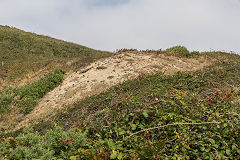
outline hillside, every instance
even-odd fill
[[[22,85],[30,82],[33,80],[38,79],[47,73],[54,68],[63,68],[66,70],[73,70],[81,67],[100,58],[107,57],[112,53],[100,51],[92,49],[79,45],[59,40],[45,36],[39,35],[33,33],[25,32],[16,28],[5,26],[0,26],[0,87],[0,91],[7,87],[11,86]]]
[[[39,120],[47,118],[56,114],[69,107],[76,102],[84,99],[93,95],[101,93],[105,91],[109,88],[113,86],[123,82],[127,80],[134,79],[142,75],[154,74],[161,71],[168,75],[180,71],[194,71],[199,70],[211,64],[210,61],[199,58],[179,58],[172,56],[167,56],[159,54],[133,53],[127,52],[129,53],[120,53],[108,58],[103,59],[95,62],[78,71],[68,75],[61,85],[50,92],[40,101],[38,106],[30,113],[18,124],[13,123],[14,129],[19,129],[39,121]],[[9,121],[6,123],[9,124]]]
[[[4,89],[0,94],[0,159],[20,160],[25,159],[29,160],[36,159],[67,159],[74,160],[87,159],[91,160],[124,159],[153,159],[157,160],[164,159],[240,159],[240,55],[217,52],[189,52],[186,47],[178,46],[163,50],[154,51],[150,50],[144,51],[122,49],[112,56],[105,52],[97,51],[73,44],[40,36],[45,40],[44,44],[50,41],[61,45],[48,47],[48,52],[38,52],[31,54],[28,49],[24,50],[24,43],[18,48],[12,39],[8,46],[14,45],[18,50],[17,58],[9,57],[9,62],[20,62],[15,67],[28,73],[34,72],[22,62],[26,59],[33,67],[32,62],[42,63],[49,59],[45,54],[51,53],[50,59],[52,64],[47,67],[36,66],[38,71],[45,74],[34,79],[30,76],[29,81],[25,81],[22,85]],[[75,53],[74,48],[67,55],[64,49],[58,49],[68,43],[68,47],[79,46],[79,52]],[[34,36],[36,41],[39,36],[12,28],[2,27],[6,30]],[[15,70],[8,64],[11,71],[4,81],[5,86],[10,86],[10,76]],[[15,80],[19,79],[20,83],[26,76],[17,75]],[[4,50],[11,52],[5,44]],[[29,57],[37,57],[33,62]],[[56,46],[59,52],[54,52]],[[90,52],[85,54],[85,49]],[[26,56],[21,56],[18,52]]]

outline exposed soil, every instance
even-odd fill
[[[172,74],[179,71],[194,71],[202,69],[202,68],[211,64],[212,63],[203,57],[193,58],[184,58],[169,56],[162,54],[154,54],[132,53],[121,53],[113,56],[109,58],[103,59],[91,64],[87,67],[83,68],[77,72],[69,73],[63,83],[45,96],[38,105],[31,113],[24,117],[22,117],[20,122],[16,125],[15,130],[19,129],[25,126],[33,124],[47,117],[52,116],[67,107],[70,107],[74,102],[79,101],[90,96],[103,92],[112,86],[127,80],[136,78],[142,74],[152,74],[158,72],[162,72],[166,74]]]

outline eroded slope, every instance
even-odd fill
[[[199,70],[206,66],[210,65],[211,63],[203,57],[193,58],[184,58],[169,56],[162,54],[125,53],[121,53],[106,59],[100,60],[76,72],[69,74],[62,84],[44,97],[36,108],[29,114],[25,117],[21,117],[20,123],[16,124],[15,130],[16,130],[28,125],[33,124],[49,116],[52,116],[60,111],[65,108],[70,106],[75,102],[86,98],[93,95],[98,94],[104,91],[110,87],[117,84],[127,80],[136,78],[140,75],[145,74],[150,74],[158,72],[162,72],[166,74],[172,74],[179,71],[194,71]]]

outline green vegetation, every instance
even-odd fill
[[[128,81],[111,88],[104,93],[93,96],[75,104],[65,111],[49,119],[27,129],[7,134],[0,131],[0,159],[20,160],[25,159],[29,160],[36,159],[69,159],[73,160],[84,159],[191,159],[240,159],[240,85],[240,56],[232,54],[213,52],[201,53],[197,51],[189,52],[185,46],[175,46],[164,51],[163,53],[186,57],[203,56],[214,60],[214,64],[201,71],[177,73],[168,77],[160,73],[149,76],[142,76],[135,80]],[[61,69],[72,71],[95,60],[112,55],[107,52],[98,51],[82,46],[31,33],[24,32],[15,28],[0,26],[0,92],[0,120],[5,120],[3,115],[14,110],[20,110],[24,115],[32,111],[42,97],[61,83],[64,77],[64,73]],[[21,86],[9,88],[10,84],[27,77],[34,77],[35,81]],[[106,69],[103,65],[96,69]],[[52,73],[53,68],[61,68],[56,70]]]
[[[67,71],[76,69],[96,60],[100,58],[111,56],[111,53],[96,50],[72,43],[54,39],[46,36],[37,35],[33,33],[25,32],[21,30],[15,28],[4,26],[0,26],[0,91],[7,87],[11,85],[15,86],[14,84],[17,80],[28,79],[28,77],[42,77],[45,73],[54,68],[58,68],[63,69]]]
[[[150,76],[144,76],[134,80],[125,82],[110,89],[106,92],[98,95],[93,96],[81,102],[74,104],[72,108],[60,114],[54,119],[41,123],[35,126],[33,131],[13,136],[8,135],[0,139],[0,158],[8,157],[10,159],[46,159],[42,153],[46,153],[52,159],[114,159],[223,159],[240,159],[240,116],[239,98],[240,96],[240,56],[222,53],[207,52],[201,54],[215,59],[216,63],[204,70],[192,73],[192,72],[177,73],[171,76],[167,76],[160,73]],[[64,129],[55,128],[55,123]],[[7,103],[8,99],[3,102]],[[75,131],[71,129],[75,127]]]
[[[37,104],[39,99],[41,98],[47,93],[53,89],[61,83],[64,77],[64,73],[62,70],[56,69],[53,74],[47,76],[42,79],[39,80],[30,84],[25,85],[18,88],[11,88],[7,89],[0,94],[0,113],[4,113],[5,112],[9,109],[10,105],[14,105],[16,107],[21,108],[23,113],[27,114],[32,111]]]
[[[192,55],[196,55],[197,56],[201,54],[199,51],[193,51],[189,53]]]
[[[46,160],[57,160],[56,155],[65,159],[67,159],[69,156],[68,152],[72,152],[76,150],[80,147],[84,148],[85,147],[87,148],[89,144],[87,141],[85,133],[82,133],[78,130],[71,130],[67,132],[62,131],[60,127],[55,127],[54,129],[48,130],[46,134],[42,136],[38,133],[34,132],[31,130],[27,129],[16,138],[7,138],[1,137],[0,140],[1,144],[0,145],[0,158],[6,159],[19,160],[27,159],[31,160],[36,158]],[[84,158],[84,154],[83,156],[80,158]]]
[[[200,52],[197,51],[189,52],[187,48],[183,46],[174,46],[176,47],[172,47],[165,50],[164,52],[172,54],[178,56],[190,57],[193,56],[200,55]]]

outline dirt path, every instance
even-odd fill
[[[104,59],[96,62],[84,68],[76,73],[69,74],[62,84],[49,93],[44,97],[36,108],[21,121],[17,125],[15,129],[19,129],[23,127],[34,123],[51,115],[51,116],[55,114],[60,110],[69,106],[75,102],[93,95],[100,93],[104,91],[110,87],[117,84],[129,79],[137,78],[140,74],[153,73],[160,71],[164,72],[166,74],[172,74],[178,71],[193,71],[201,69],[206,66],[211,64],[202,57],[197,59],[189,58],[179,58],[171,56],[151,54],[145,54],[125,53],[121,53],[109,58]]]

